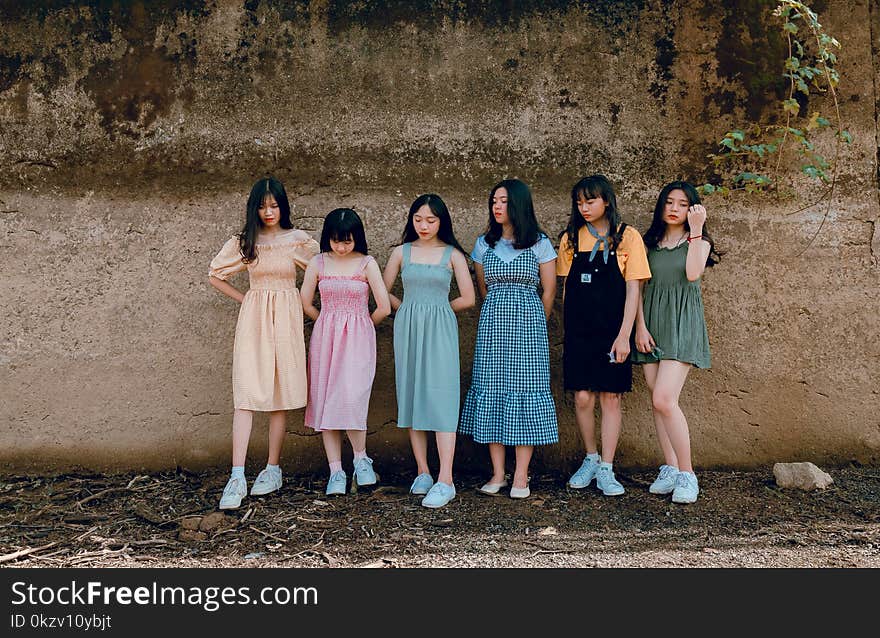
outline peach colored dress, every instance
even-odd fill
[[[210,264],[210,275],[224,281],[237,272],[249,271],[250,286],[241,305],[236,328],[233,355],[233,399],[235,408],[259,411],[289,410],[304,407],[307,401],[307,372],[301,299],[296,284],[297,265],[304,269],[319,249],[318,243],[302,230],[291,229],[279,232],[274,238],[257,240],[257,259],[249,264],[243,264],[237,236],[229,239]]]

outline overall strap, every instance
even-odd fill
[[[324,276],[325,272],[325,253],[321,252],[320,255],[319,278]]]
[[[615,250],[622,240],[626,227],[627,229],[627,224],[623,221],[618,228],[617,232],[613,235],[613,246]]]

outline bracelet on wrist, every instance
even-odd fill
[[[689,242],[693,240],[699,239],[702,238],[703,235],[701,233],[700,235],[694,236],[689,236],[687,240]]]

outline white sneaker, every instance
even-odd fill
[[[606,463],[602,463],[598,469],[596,475],[596,482],[597,488],[601,490],[605,496],[618,496],[624,494],[625,491],[623,487],[615,477],[611,464]]]
[[[267,467],[260,472],[253,484],[250,494],[253,496],[259,496],[268,494],[280,489],[282,482],[282,474],[281,470]]]
[[[649,493],[663,495],[670,494],[674,490],[676,483],[676,477],[679,471],[676,467],[664,464],[660,466],[659,474],[649,488]]]
[[[240,507],[242,499],[245,497],[247,492],[245,479],[238,477],[231,477],[224,488],[219,505],[219,509],[236,509]]]
[[[697,477],[691,472],[679,472],[676,478],[676,482],[672,497],[672,502],[681,504],[686,503],[694,503],[697,499],[699,492]]]

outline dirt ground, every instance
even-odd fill
[[[481,476],[458,476],[458,496],[448,507],[429,511],[407,492],[410,476],[381,476],[379,487],[335,498],[324,497],[325,476],[287,476],[280,494],[245,499],[241,509],[223,514],[215,509],[227,474],[175,472],[146,475],[19,477],[0,478],[0,565],[22,567],[532,567],[880,567],[880,467],[854,466],[825,468],[835,483],[824,491],[782,490],[776,484],[771,470],[700,472],[701,496],[696,504],[683,506],[647,492],[654,473],[617,471],[627,494],[616,498],[605,497],[593,487],[581,491],[565,488],[565,475],[533,477],[531,499],[516,501],[505,495],[488,497],[476,492]]]

